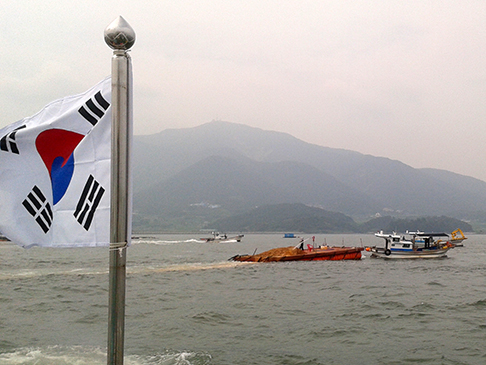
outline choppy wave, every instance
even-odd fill
[[[464,249],[452,251],[449,260],[401,261],[370,259],[348,262],[236,263],[226,259],[240,252],[253,252],[256,246],[260,252],[283,244],[280,235],[249,236],[239,244],[200,244],[193,236],[160,235],[151,243],[134,245],[127,263],[127,343],[125,365],[203,365],[215,363],[237,365],[398,364],[409,363],[434,364],[484,364],[486,358],[484,312],[486,306],[485,267],[482,253],[486,236],[472,240]],[[96,365],[105,363],[108,255],[107,249],[24,250],[12,245],[2,250],[2,268],[0,272],[0,365]],[[433,341],[437,334],[451,340]]]
[[[73,347],[55,346],[43,348],[22,348],[6,353],[0,354],[0,365],[97,365],[106,364],[107,357],[106,351],[99,348],[89,348],[77,346]],[[203,365],[210,364],[212,359],[211,355],[203,353],[184,351],[180,352],[172,351],[166,351],[165,353],[152,355],[126,355],[124,361],[126,365]]]

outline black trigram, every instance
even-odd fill
[[[22,125],[1,138],[0,141],[0,150],[13,153],[15,154],[19,154],[19,150],[17,146],[16,139],[16,132],[21,129],[26,128],[26,126]]]
[[[44,232],[44,234],[48,232],[52,223],[53,213],[50,204],[47,200],[44,195],[38,187],[34,186],[32,190],[28,195],[26,199],[21,203],[34,218]]]
[[[104,99],[100,90],[95,96],[87,101],[82,107],[78,109],[78,112],[89,122],[94,126],[104,115],[106,111],[110,105],[109,102]]]
[[[103,195],[106,190],[96,181],[92,175],[90,175],[85,185],[81,196],[77,204],[74,216],[78,222],[80,224],[87,230],[89,230],[91,224],[96,210]]]

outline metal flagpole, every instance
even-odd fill
[[[109,294],[108,339],[107,365],[123,365],[124,355],[125,286],[126,278],[126,254],[131,234],[131,199],[130,154],[132,134],[132,93],[131,60],[127,52],[133,45],[135,41],[135,32],[121,15],[105,29],[104,35],[106,43],[113,49],[112,66],[112,127],[111,198],[110,241]]]

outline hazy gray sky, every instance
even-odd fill
[[[288,133],[307,142],[399,160],[414,167],[430,167],[444,169],[486,180],[486,0],[379,0],[375,1],[307,0],[208,0],[200,1],[168,0],[121,1],[5,0],[0,8],[0,38],[2,46],[0,61],[0,128],[35,113],[49,102],[60,97],[83,92],[110,73],[111,51],[104,43],[103,31],[118,15],[122,15],[136,31],[137,40],[131,52],[134,70],[135,116],[135,134],[151,134],[170,128],[192,127],[217,119]]]

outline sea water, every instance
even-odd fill
[[[241,242],[219,243],[202,243],[197,235],[154,235],[135,239],[127,254],[127,279],[125,345],[125,364],[240,365],[392,364],[486,364],[486,236],[471,234],[462,247],[451,250],[447,258],[427,260],[385,260],[366,257],[358,261],[342,261],[259,263],[235,263],[228,260],[231,256],[298,244],[298,239],[284,239],[282,235],[265,235],[247,234]],[[36,248],[26,250],[9,243],[1,243],[0,251],[0,365],[106,364],[109,253],[107,248],[54,249]],[[381,244],[373,235],[316,235],[316,244],[359,246]]]

